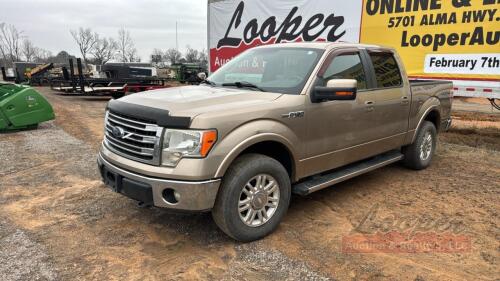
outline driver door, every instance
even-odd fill
[[[307,157],[304,161],[304,175],[310,175],[339,167],[365,158],[368,152],[362,145],[373,140],[373,132],[376,128],[376,120],[373,107],[370,103],[370,94],[367,90],[368,84],[366,73],[370,73],[364,60],[364,57],[358,48],[335,50],[328,56],[319,72],[315,86],[325,86],[327,81],[331,79],[354,79],[358,82],[356,99],[344,101],[339,100],[314,103],[308,100],[306,115],[308,141],[307,146]]]

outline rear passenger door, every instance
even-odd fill
[[[370,78],[369,97],[366,103],[370,106],[374,113],[373,118],[375,118],[376,130],[372,130],[373,136],[373,140],[383,140],[384,145],[379,149],[384,150],[389,146],[398,147],[403,141],[404,135],[408,128],[408,119],[410,107],[410,97],[407,90],[409,86],[404,84],[408,81],[404,79],[397,60],[395,56],[390,50],[382,51],[378,50],[367,50],[363,52],[367,59],[371,73]]]

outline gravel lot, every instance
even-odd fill
[[[303,198],[295,197],[284,221],[275,233],[260,241],[244,244],[229,239],[216,227],[209,214],[187,214],[152,208],[142,210],[131,200],[111,192],[100,181],[96,167],[96,155],[101,139],[106,98],[61,97],[44,88],[39,88],[55,108],[57,120],[42,124],[37,130],[0,134],[0,280],[288,280],[498,280],[500,251],[499,207],[500,181],[500,127],[500,115],[491,112],[483,118],[494,125],[481,126],[482,119],[478,114],[456,113],[458,120],[451,132],[442,135],[437,155],[431,168],[417,172],[407,170],[396,164],[386,167]],[[402,231],[401,224],[414,220],[425,223],[424,233],[443,233],[444,225],[469,242],[457,251],[380,251],[373,253],[354,253],[345,248],[345,241],[361,233],[376,234]]]

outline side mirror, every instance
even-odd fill
[[[205,80],[207,76],[206,73],[202,72],[199,72],[201,73],[197,73],[199,74],[197,75],[199,79],[201,79],[203,81]]]
[[[313,90],[311,96],[311,101],[314,103],[319,103],[324,101],[339,100],[355,100],[357,91],[357,81],[353,79],[333,79],[328,81],[326,87],[320,86],[316,86]]]

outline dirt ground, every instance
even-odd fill
[[[0,135],[0,280],[420,280],[499,280],[500,236],[499,222],[500,166],[500,114],[493,113],[454,112],[455,121],[451,131],[442,135],[435,160],[429,169],[417,172],[408,170],[397,164],[386,167],[303,198],[294,197],[288,214],[276,232],[260,241],[244,244],[233,241],[218,230],[209,213],[201,214],[175,213],[155,208],[143,209],[127,198],[112,192],[101,183],[96,167],[96,155],[103,133],[103,118],[107,98],[61,97],[44,88],[39,88],[54,106],[57,120],[43,124],[36,130]],[[416,234],[417,230],[429,234],[424,242],[433,240],[432,233],[448,233],[448,238],[461,237],[464,247],[432,248],[422,251],[394,249],[364,253],[349,250],[346,243],[361,233],[379,235],[395,232]]]

